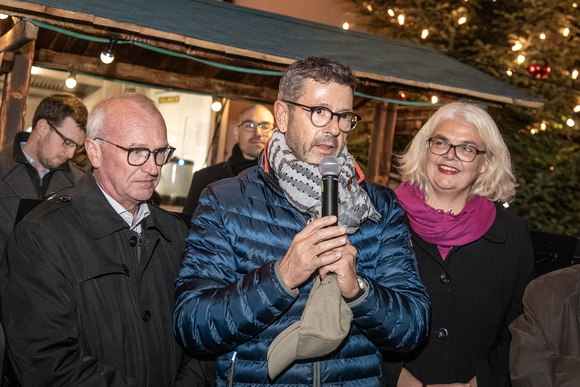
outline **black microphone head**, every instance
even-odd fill
[[[333,156],[327,156],[322,159],[319,165],[319,170],[322,176],[332,175],[333,176],[338,176],[341,171],[341,166],[337,157]]]

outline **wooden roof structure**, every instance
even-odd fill
[[[486,104],[513,104],[541,108],[542,102],[527,95],[523,92],[431,48],[265,12],[214,0],[173,0],[169,2],[120,0],[104,3],[91,0],[3,0],[0,11],[12,17],[0,22],[0,73],[6,75],[0,114],[0,146],[12,139],[15,132],[24,129],[21,115],[31,78],[29,69],[32,64],[48,68],[65,70],[70,69],[86,74],[161,88],[194,92],[271,104],[276,100],[279,79],[287,65],[308,55],[331,57],[353,68],[362,82],[355,96],[355,109],[374,99],[381,102],[374,116],[373,141],[381,143],[372,145],[368,178],[384,183],[391,165],[377,162],[389,153],[396,122],[396,112],[399,105],[414,105],[400,100],[399,91],[435,93],[444,98],[466,98]],[[101,62],[100,55],[111,38],[116,41],[115,61],[108,65]],[[419,104],[422,115],[431,108]]]

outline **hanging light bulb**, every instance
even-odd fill
[[[579,70],[577,69],[575,69],[573,70],[571,75],[572,79],[576,80],[577,79],[579,74]]]
[[[421,38],[424,39],[426,39],[429,33],[428,29],[424,29],[421,34]]]
[[[399,25],[404,25],[405,20],[405,16],[401,14],[401,15],[398,16],[398,21]]]
[[[576,113],[580,113],[580,105],[576,105],[573,109],[574,112]]]
[[[6,14],[0,13],[0,20],[3,20],[8,18],[9,16]]]
[[[434,95],[431,98],[431,102],[432,104],[436,104],[438,101],[438,97]]]
[[[111,38],[107,44],[103,52],[101,53],[100,58],[103,63],[108,64],[112,63],[114,60],[115,51],[117,40],[113,38]]]
[[[509,68],[506,70],[506,74],[511,77],[513,74],[512,70],[513,69]]]
[[[460,25],[464,24],[467,20],[467,18],[466,17],[462,17],[458,20],[458,24]]]
[[[573,127],[575,125],[575,121],[573,119],[569,118],[566,122],[569,127]]]
[[[222,108],[222,103],[220,98],[214,97],[211,107],[212,111],[217,112],[219,112]]]
[[[391,9],[390,9],[386,12],[388,13],[390,17],[394,17],[395,15],[394,11]]]
[[[66,79],[65,83],[66,87],[70,89],[74,89],[76,86],[77,85],[76,76],[75,72],[72,69],[69,73],[69,77]]]
[[[348,30],[350,26],[348,22],[344,22],[346,23],[343,23],[342,27],[344,30]]]
[[[541,33],[539,37],[540,37],[541,40],[545,40],[546,39],[546,35],[545,33]]]
[[[523,55],[519,55],[517,58],[517,62],[521,64],[522,63],[525,61],[525,56]]]

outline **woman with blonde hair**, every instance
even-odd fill
[[[508,150],[494,121],[486,111],[472,103],[456,102],[440,108],[423,126],[400,159],[400,170],[404,181],[396,191],[399,201],[407,213],[407,220],[422,279],[430,295],[432,317],[429,337],[420,348],[406,355],[390,356],[384,365],[397,377],[386,385],[411,386],[441,385],[454,386],[509,386],[509,325],[522,311],[522,298],[525,287],[534,276],[532,246],[529,232],[524,221],[495,202],[509,202],[515,194],[516,183]]]

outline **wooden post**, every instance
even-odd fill
[[[379,184],[387,186],[389,181],[389,175],[392,162],[393,144],[396,125],[398,104],[381,102],[377,102],[375,109],[375,114],[369,154],[369,163],[366,176],[369,181]]]
[[[7,61],[12,56],[12,64],[11,68],[5,75],[4,87],[2,97],[2,106],[0,110],[0,150],[12,142],[16,132],[25,130],[24,125],[31,76],[30,71],[34,57],[35,40],[39,28],[28,22],[19,22],[10,31],[0,38],[0,50],[3,54],[2,59]]]

